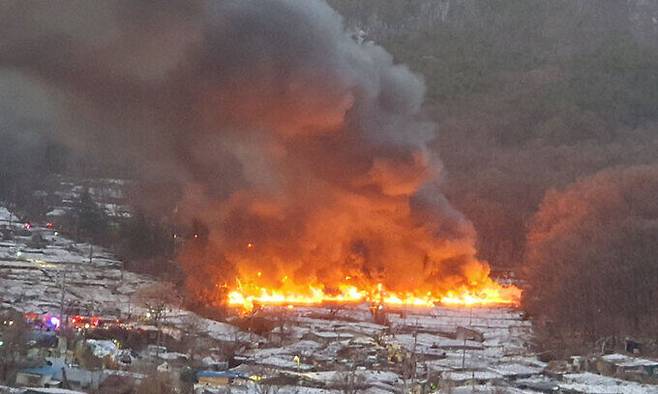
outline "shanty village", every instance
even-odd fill
[[[658,0],[0,0],[0,394],[658,394]]]
[[[297,305],[265,306],[248,311],[236,311],[215,321],[181,308],[184,303],[172,284],[126,270],[123,262],[100,246],[75,242],[60,233],[56,224],[60,215],[73,208],[63,205],[52,210],[47,223],[28,222],[5,207],[0,208],[0,226],[3,238],[0,244],[0,270],[2,310],[0,349],[3,385],[1,393],[160,393],[468,393],[658,393],[658,361],[642,355],[648,345],[630,340],[600,344],[602,352],[557,359],[536,349],[532,321],[516,307],[397,307],[368,304],[303,306]],[[501,273],[499,280],[517,283],[511,273]],[[82,187],[69,185],[68,197]],[[100,206],[108,197],[94,196]]]

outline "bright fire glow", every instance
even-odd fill
[[[460,307],[506,305],[517,305],[520,298],[521,290],[514,286],[503,286],[490,279],[485,285],[448,291],[442,294],[428,292],[424,294],[416,294],[412,292],[394,292],[386,290],[381,283],[370,289],[359,288],[353,285],[341,284],[336,291],[327,291],[321,286],[309,286],[308,289],[298,290],[273,289],[259,286],[255,284],[243,284],[238,279],[237,288],[228,292],[228,305],[249,311],[258,306],[286,306],[297,305],[304,306],[328,304],[350,304],[369,303],[393,306],[430,307],[441,305]]]

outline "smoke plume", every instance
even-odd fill
[[[425,88],[422,79],[394,61],[384,49],[372,43],[359,44],[344,30],[340,16],[321,1],[235,1],[211,2],[171,2],[127,1],[46,3],[42,2],[5,2],[0,5],[0,69],[23,79],[53,103],[52,132],[70,145],[97,154],[99,159],[136,162],[143,179],[172,185],[165,194],[175,196],[179,217],[199,220],[207,230],[201,246],[191,241],[180,256],[191,286],[198,294],[212,295],[216,285],[240,275],[276,287],[289,280],[297,284],[334,284],[349,276],[357,283],[383,282],[386,288],[442,291],[459,286],[474,286],[487,280],[488,268],[475,257],[473,228],[440,192],[441,162],[428,147],[436,138],[435,126],[421,114]]]

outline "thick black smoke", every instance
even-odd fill
[[[435,128],[420,114],[425,92],[423,81],[404,66],[394,64],[392,57],[380,46],[356,43],[344,29],[339,15],[321,1],[273,1],[169,2],[129,1],[45,3],[43,2],[3,2],[0,9],[0,65],[3,75],[13,75],[25,82],[25,89],[35,88],[55,109],[51,116],[53,132],[72,146],[96,153],[100,159],[134,161],[145,179],[171,183],[183,217],[200,219],[209,229],[209,245],[205,252],[188,252],[185,259],[196,288],[214,286],[219,279],[212,272],[235,270],[240,276],[250,278],[258,269],[272,286],[287,275],[303,284],[335,284],[347,275],[365,282],[383,281],[388,287],[443,291],[456,286],[474,286],[487,280],[487,267],[476,260],[471,227],[440,193],[438,185],[442,165],[427,147],[435,138]]]
[[[496,267],[518,267],[523,263],[526,234],[533,216],[547,189],[564,187],[577,179],[610,167],[658,163],[658,28],[658,1],[541,0],[470,1],[454,0],[362,0],[329,0],[351,24],[365,31],[413,69],[423,73],[428,87],[428,111],[439,123],[441,133],[434,147],[444,162],[448,175],[442,191],[473,222],[478,235],[478,252]]]

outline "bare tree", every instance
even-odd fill
[[[134,299],[148,309],[147,319],[156,324],[160,322],[165,316],[168,308],[177,304],[180,300],[172,283],[166,282],[159,282],[152,285],[139,289],[134,295]]]
[[[551,336],[556,342],[554,347],[558,353],[565,350],[564,343],[587,350],[603,348],[599,339],[608,336],[613,338],[627,335],[645,335],[650,338],[658,326],[658,309],[655,302],[658,283],[658,267],[655,263],[655,257],[658,252],[658,224],[656,220],[655,196],[658,191],[658,166],[640,166],[604,171],[547,195],[531,226],[526,270],[529,286],[525,296],[525,307],[536,316],[536,321],[543,322],[549,347]]]
[[[189,352],[190,358],[190,362],[194,362],[195,357],[200,350],[202,350],[203,344],[199,334],[203,326],[201,319],[195,314],[189,314],[185,319],[183,330],[183,344],[187,352]]]
[[[27,346],[29,327],[22,314],[13,310],[4,312],[0,316],[0,380],[4,381],[19,368],[22,361],[27,351]]]
[[[366,377],[362,374],[358,373],[358,368],[359,364],[363,363],[365,357],[362,355],[354,355],[352,362],[349,364],[347,369],[337,374],[333,384],[345,394],[356,394],[365,388]]]
[[[256,383],[254,387],[256,393],[259,394],[276,394],[279,392],[280,388],[279,386],[268,383]]]
[[[173,375],[169,373],[156,371],[152,371],[147,376],[135,389],[135,394],[174,394],[179,392],[177,379],[175,379]]]

